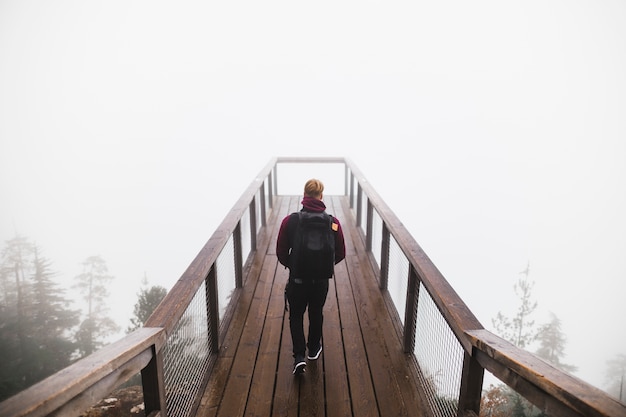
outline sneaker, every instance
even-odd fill
[[[317,360],[319,357],[322,351],[322,347],[320,343],[319,349],[313,350],[309,349],[309,353],[308,358],[310,360]]]
[[[298,356],[297,358],[296,356],[294,363],[293,374],[296,375],[304,373],[306,369],[306,363],[303,356]]]

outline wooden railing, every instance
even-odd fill
[[[465,416],[478,415],[485,369],[551,416],[585,416],[626,417],[626,406],[590,385],[551,366],[532,354],[512,345],[483,327],[395,215],[352,162],[344,158],[274,158],[260,172],[143,327],[0,404],[0,417],[63,415],[77,415],[139,372],[142,378],[146,416],[193,416],[209,376],[241,287],[249,261],[255,254],[257,237],[262,231],[273,205],[278,183],[277,166],[281,164],[343,164],[345,174],[343,180],[357,227],[361,230],[372,265],[379,273],[379,284],[387,299],[390,312],[399,316],[398,336],[404,343],[406,352],[415,356],[413,375],[421,381],[433,415]],[[425,343],[427,336],[419,331],[422,322],[440,319],[453,339],[443,338],[443,358],[460,356],[460,373],[450,385],[457,388],[451,401],[442,401],[440,389],[428,377],[428,366],[421,357],[419,345]],[[430,302],[439,318],[423,318]],[[405,288],[398,297],[391,294],[389,284]],[[185,381],[181,382],[177,369],[183,369]]]

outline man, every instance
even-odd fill
[[[302,259],[299,248],[299,239],[302,229],[300,225],[303,221],[300,217],[314,213],[325,213],[326,207],[323,201],[324,184],[316,179],[309,179],[305,185],[301,211],[286,216],[282,221],[277,238],[276,251],[279,262],[289,269],[289,281],[286,287],[286,295],[289,307],[289,313],[290,331],[292,339],[294,363],[293,374],[301,374],[306,370],[305,351],[308,347],[308,360],[317,360],[322,352],[322,338],[323,310],[328,291],[329,279],[333,277],[332,267],[345,258],[345,245],[343,233],[339,222],[334,216],[330,217],[316,215],[318,219],[328,219],[328,227],[332,234],[331,243],[334,248],[330,261],[332,265],[325,271],[316,271],[316,265],[310,266],[305,270],[300,267]],[[303,316],[308,307],[309,322],[308,338],[304,339]]]

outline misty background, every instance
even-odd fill
[[[100,255],[115,278],[111,288],[112,317],[125,330],[143,280],[170,289],[248,185],[273,156],[346,156],[354,161],[487,329],[499,310],[512,316],[517,303],[512,287],[529,264],[539,324],[555,313],[567,338],[565,362],[579,367],[574,374],[603,389],[606,361],[626,352],[626,218],[626,4],[622,1],[394,1],[250,2],[82,1],[0,0],[0,238],[3,244],[17,234],[35,241],[69,290],[87,257]]]

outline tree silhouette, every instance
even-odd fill
[[[119,329],[113,320],[107,316],[108,310],[106,300],[109,295],[107,284],[114,279],[108,273],[108,268],[105,261],[99,256],[91,256],[82,263],[83,267],[83,272],[76,277],[77,283],[74,287],[78,288],[87,303],[87,310],[85,318],[81,323],[75,336],[79,354],[82,357],[89,355],[104,345],[103,339],[107,336],[115,332]]]
[[[74,346],[68,334],[69,329],[78,323],[78,312],[68,309],[70,302],[64,297],[64,293],[53,280],[54,273],[50,262],[40,255],[38,248],[26,238],[19,236],[6,242],[6,246],[3,250],[0,265],[0,284],[3,290],[0,295],[0,383],[0,399],[3,399],[37,382],[68,365],[71,361]]]
[[[159,286],[153,286],[147,289],[147,278],[144,277],[143,286],[138,295],[138,300],[134,307],[134,316],[130,319],[131,324],[127,329],[127,334],[142,326],[165,296],[167,294],[167,290],[163,287]]]
[[[526,269],[519,274],[525,275],[514,284],[514,292],[519,298],[520,302],[517,312],[513,318],[507,317],[500,312],[497,313],[496,319],[492,320],[495,330],[502,337],[520,348],[524,348],[528,347],[535,337],[535,335],[533,327],[535,323],[531,317],[537,306],[537,302],[532,300],[532,290],[535,284],[528,279],[530,270],[528,265]]]
[[[555,314],[551,312],[551,320],[547,323],[541,326],[538,331],[536,337],[540,344],[540,346],[536,352],[537,355],[549,363],[562,370],[570,372],[576,371],[578,367],[562,363],[561,361],[565,354],[566,337],[561,330],[561,322]]]

